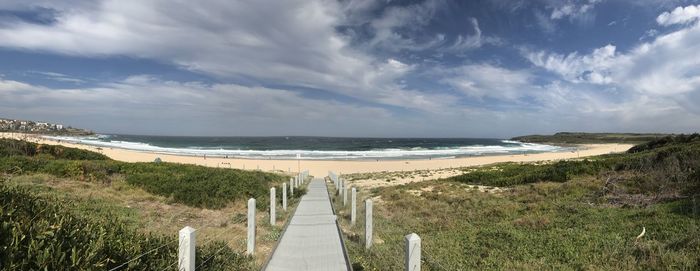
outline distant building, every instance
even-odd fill
[[[58,130],[62,130],[63,129],[63,125],[60,124],[56,124],[56,129]]]

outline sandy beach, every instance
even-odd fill
[[[177,163],[203,165],[203,166],[283,172],[296,172],[298,168],[309,171],[311,175],[320,176],[326,176],[328,171],[332,171],[340,173],[352,173],[408,171],[421,170],[435,170],[462,167],[483,165],[501,162],[525,162],[548,161],[577,158],[625,151],[634,145],[628,144],[587,144],[578,146],[578,151],[540,153],[534,154],[480,156],[448,159],[416,160],[359,160],[355,161],[311,160],[263,160],[185,156],[138,151],[114,148],[101,148],[85,145],[54,141],[35,135],[12,133],[0,133],[0,137],[8,138],[23,139],[43,144],[56,144],[99,152],[115,160],[130,162],[150,162],[159,157],[162,161]]]

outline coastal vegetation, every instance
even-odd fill
[[[636,133],[590,133],[568,132],[562,132],[551,135],[531,135],[515,137],[510,140],[532,143],[568,144],[590,144],[613,143],[625,143],[638,144],[658,139],[669,135],[668,134]]]
[[[142,188],[148,192],[170,198],[174,202],[196,207],[217,209],[233,202],[254,197],[264,203],[269,196],[269,188],[287,179],[280,175],[255,171],[249,171],[167,163],[130,163],[115,161],[95,152],[53,145],[44,145],[12,139],[0,139],[0,173],[17,174],[46,173],[54,176],[108,184],[115,178],[123,178],[127,183]]]
[[[4,183],[0,187],[0,204],[2,208],[0,234],[0,266],[2,270],[107,270],[117,267],[138,255],[155,248],[159,249],[123,266],[119,270],[164,270],[177,264],[177,238],[175,234],[163,235],[143,233],[119,215],[87,213],[78,211],[85,207],[82,203],[61,200],[53,197],[38,196],[29,189],[11,186]],[[250,270],[250,259],[234,251],[223,242],[212,242],[197,248],[197,259],[205,270]]]
[[[362,214],[354,227],[348,224],[348,209],[336,204],[355,270],[403,270],[404,235],[414,232],[422,238],[423,270],[578,270],[585,269],[608,270],[695,270],[700,268],[700,135],[679,135],[664,137],[638,145],[625,153],[605,155],[579,160],[531,164],[504,163],[466,169],[464,174],[452,178],[361,190],[360,197],[374,200],[374,242],[371,249],[365,251],[362,236],[364,222]],[[480,190],[474,185],[492,186],[499,188]],[[364,214],[363,204],[359,204],[358,213]]]
[[[194,226],[198,232],[197,260],[198,270],[256,270],[280,235],[280,228],[262,224],[258,229],[260,254],[256,257],[242,255],[245,246],[245,201],[250,197],[256,198],[259,210],[258,219],[263,219],[269,195],[269,187],[279,185],[287,177],[262,172],[212,168],[166,163],[127,163],[114,161],[101,154],[84,150],[59,146],[37,144],[20,140],[0,139],[0,206],[2,213],[0,228],[0,270],[107,270],[118,267],[118,270],[161,270],[174,267],[177,262],[177,231],[185,225]],[[290,206],[296,205],[304,189],[298,189],[289,202]],[[281,223],[287,220],[292,210],[279,213]]]

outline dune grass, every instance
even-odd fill
[[[370,250],[364,250],[364,205],[359,203],[359,221],[354,227],[350,227],[341,207],[341,223],[355,270],[403,270],[403,236],[413,232],[421,235],[423,246],[423,270],[697,270],[700,266],[700,197],[698,191],[700,164],[700,141],[694,140],[665,144],[650,144],[655,147],[623,154],[601,156],[586,160],[538,164],[500,164],[475,169],[458,177],[361,191],[361,199],[372,198],[374,202],[374,222],[375,242]],[[508,187],[500,193],[486,193],[469,187],[470,183]],[[637,238],[644,228],[645,235]]]

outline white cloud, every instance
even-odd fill
[[[700,58],[690,57],[700,50],[700,25],[696,24],[664,35],[660,35],[651,41],[642,43],[628,52],[618,53],[614,45],[609,45],[596,49],[590,54],[581,55],[576,52],[565,55],[541,51],[535,52],[525,50],[524,56],[536,66],[558,74],[568,81],[577,83],[609,84],[625,90],[656,95],[673,95],[696,91],[700,91]]]
[[[55,72],[37,71],[29,71],[26,73],[41,75],[48,79],[57,81],[61,82],[65,82],[77,84],[85,83],[85,80],[77,78],[64,74]]]
[[[658,35],[647,42],[643,42],[626,52],[617,52],[615,45],[607,45],[582,55],[576,52],[564,55],[542,51],[523,50],[523,55],[535,66],[554,73],[567,82],[568,88],[589,95],[605,95],[600,98],[591,99],[593,105],[591,112],[613,112],[619,115],[619,122],[629,127],[636,125],[645,126],[643,122],[652,120],[675,122],[675,125],[698,128],[700,110],[696,109],[700,101],[700,58],[694,57],[700,50],[700,23],[694,23],[666,34]],[[697,122],[690,125],[691,120]]]
[[[444,43],[444,35],[440,34],[424,37],[422,28],[426,26],[434,17],[436,12],[442,7],[444,2],[440,0],[426,0],[419,3],[402,6],[392,6],[385,9],[380,16],[373,18],[365,18],[366,21],[355,22],[355,24],[368,24],[373,32],[371,38],[366,42],[368,46],[393,51],[407,50],[418,51],[438,46]]]
[[[272,0],[243,1],[208,0],[203,2],[152,0],[103,0],[80,2],[73,6],[71,1],[38,2],[30,6],[21,3],[7,4],[16,9],[43,6],[57,10],[56,23],[46,25],[17,21],[0,24],[0,47],[15,48],[89,57],[122,56],[153,59],[174,64],[186,69],[229,79],[245,78],[272,84],[314,88],[364,100],[397,106],[430,110],[442,104],[444,96],[421,92],[421,99],[400,98],[417,93],[396,83],[409,69],[388,65],[386,59],[381,59],[352,48],[348,38],[337,32],[335,28],[345,22],[344,7],[334,1],[312,0],[293,0],[280,2]],[[381,29],[392,29],[422,10],[408,12],[396,9],[382,21],[377,22]],[[430,6],[434,1],[428,1],[420,7]]]
[[[594,8],[596,4],[602,2],[602,0],[587,0],[582,3],[570,2],[565,2],[565,3],[553,8],[550,18],[556,20],[567,18],[580,18],[585,15],[589,12]]]
[[[475,18],[469,18],[473,34],[471,35],[458,35],[453,43],[445,48],[443,51],[458,53],[474,49],[479,48],[486,44],[500,44],[501,42],[498,38],[487,36],[482,36],[482,30],[480,29],[478,20]]]
[[[306,98],[300,94],[292,91],[259,87],[249,87],[232,84],[206,84],[199,82],[185,82],[163,81],[153,76],[131,76],[123,81],[107,83],[92,88],[49,88],[0,78],[0,106],[5,114],[13,115],[18,114],[30,117],[34,115],[41,119],[52,118],[63,123],[67,119],[77,119],[80,123],[73,124],[102,131],[126,131],[151,134],[158,133],[201,135],[231,134],[250,135],[275,135],[338,134],[345,132],[356,134],[353,129],[376,129],[380,127],[391,127],[393,115],[387,110],[377,107],[345,103],[333,100],[319,100]]]
[[[524,56],[534,65],[556,73],[562,76],[567,80],[574,82],[586,82],[598,84],[607,84],[612,82],[610,75],[610,69],[612,65],[611,60],[615,58],[616,54],[616,47],[609,44],[605,46],[594,50],[591,54],[581,55],[577,52],[564,55],[542,51],[533,52],[525,50]]]
[[[473,64],[447,69],[443,69],[438,72],[447,76],[440,81],[471,97],[482,98],[488,97],[498,99],[514,101],[529,94],[528,91],[532,89],[532,77],[529,72],[522,70],[512,70],[488,64]]]
[[[666,26],[677,24],[681,24],[692,23],[700,18],[700,5],[692,5],[684,7],[676,7],[673,11],[669,12],[665,12],[659,15],[656,20],[659,25]]]

